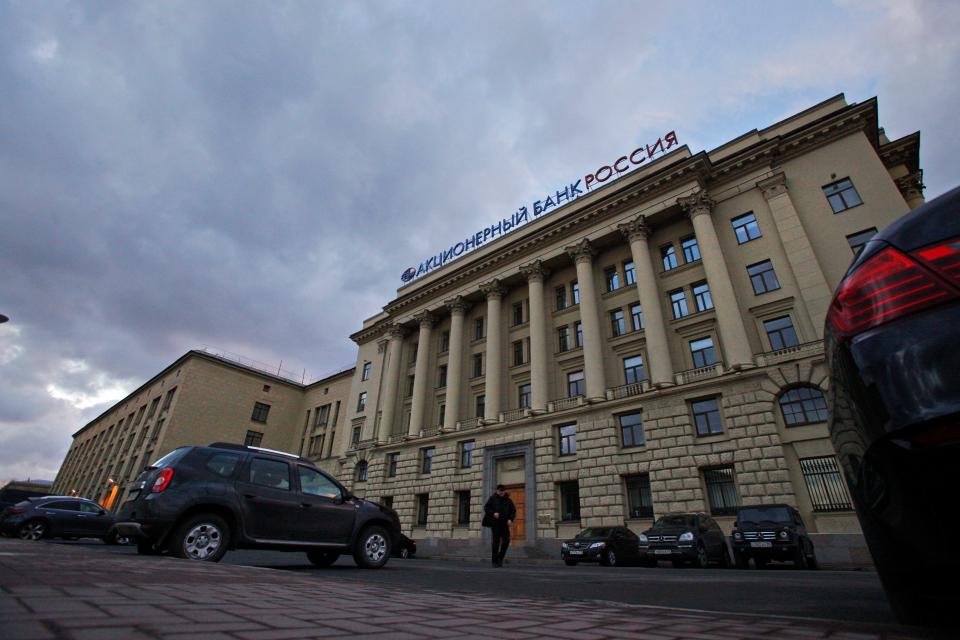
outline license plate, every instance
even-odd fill
[[[671,555],[672,551],[668,549],[658,549],[654,551],[655,556],[656,555]]]
[[[756,541],[750,543],[751,547],[758,548],[772,548],[772,543],[767,541]]]
[[[569,550],[569,555],[583,555],[584,552],[581,550]]]

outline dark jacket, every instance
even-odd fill
[[[507,526],[507,521],[515,520],[516,516],[516,508],[508,494],[501,497],[495,493],[490,496],[484,507],[485,517],[484,522],[491,522],[491,526]],[[493,513],[500,513],[499,519],[493,520]]]

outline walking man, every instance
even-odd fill
[[[502,483],[496,487],[495,493],[489,498],[484,507],[485,515],[483,522],[484,526],[490,526],[492,535],[492,566],[497,567],[502,567],[503,561],[510,543],[510,528],[516,516],[516,508],[506,492]]]

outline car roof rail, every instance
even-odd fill
[[[244,451],[252,451],[277,455],[298,460],[305,460],[301,456],[287,452],[267,448],[233,443],[216,442],[209,445],[208,447]]]

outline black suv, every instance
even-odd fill
[[[817,563],[813,543],[809,537],[799,512],[794,507],[783,504],[742,507],[738,509],[737,518],[731,538],[737,568],[748,568],[749,559],[753,558],[756,568],[763,568],[769,560],[793,562],[800,569],[817,569]]]
[[[206,446],[189,446],[176,449],[148,467],[138,478],[117,515],[117,531],[136,540],[141,554],[167,552],[176,557],[219,562],[228,549],[251,548],[307,552],[308,559],[317,566],[331,565],[341,554],[350,553],[361,568],[378,568],[385,565],[400,534],[399,520],[394,510],[353,496],[342,485],[308,461],[293,454],[233,444],[217,443]]]
[[[661,517],[652,527],[638,536],[641,559],[645,564],[654,565],[661,560],[670,560],[676,568],[690,563],[701,568],[706,568],[710,562],[715,562],[724,568],[731,564],[724,534],[712,517],[702,514],[671,514]]]

